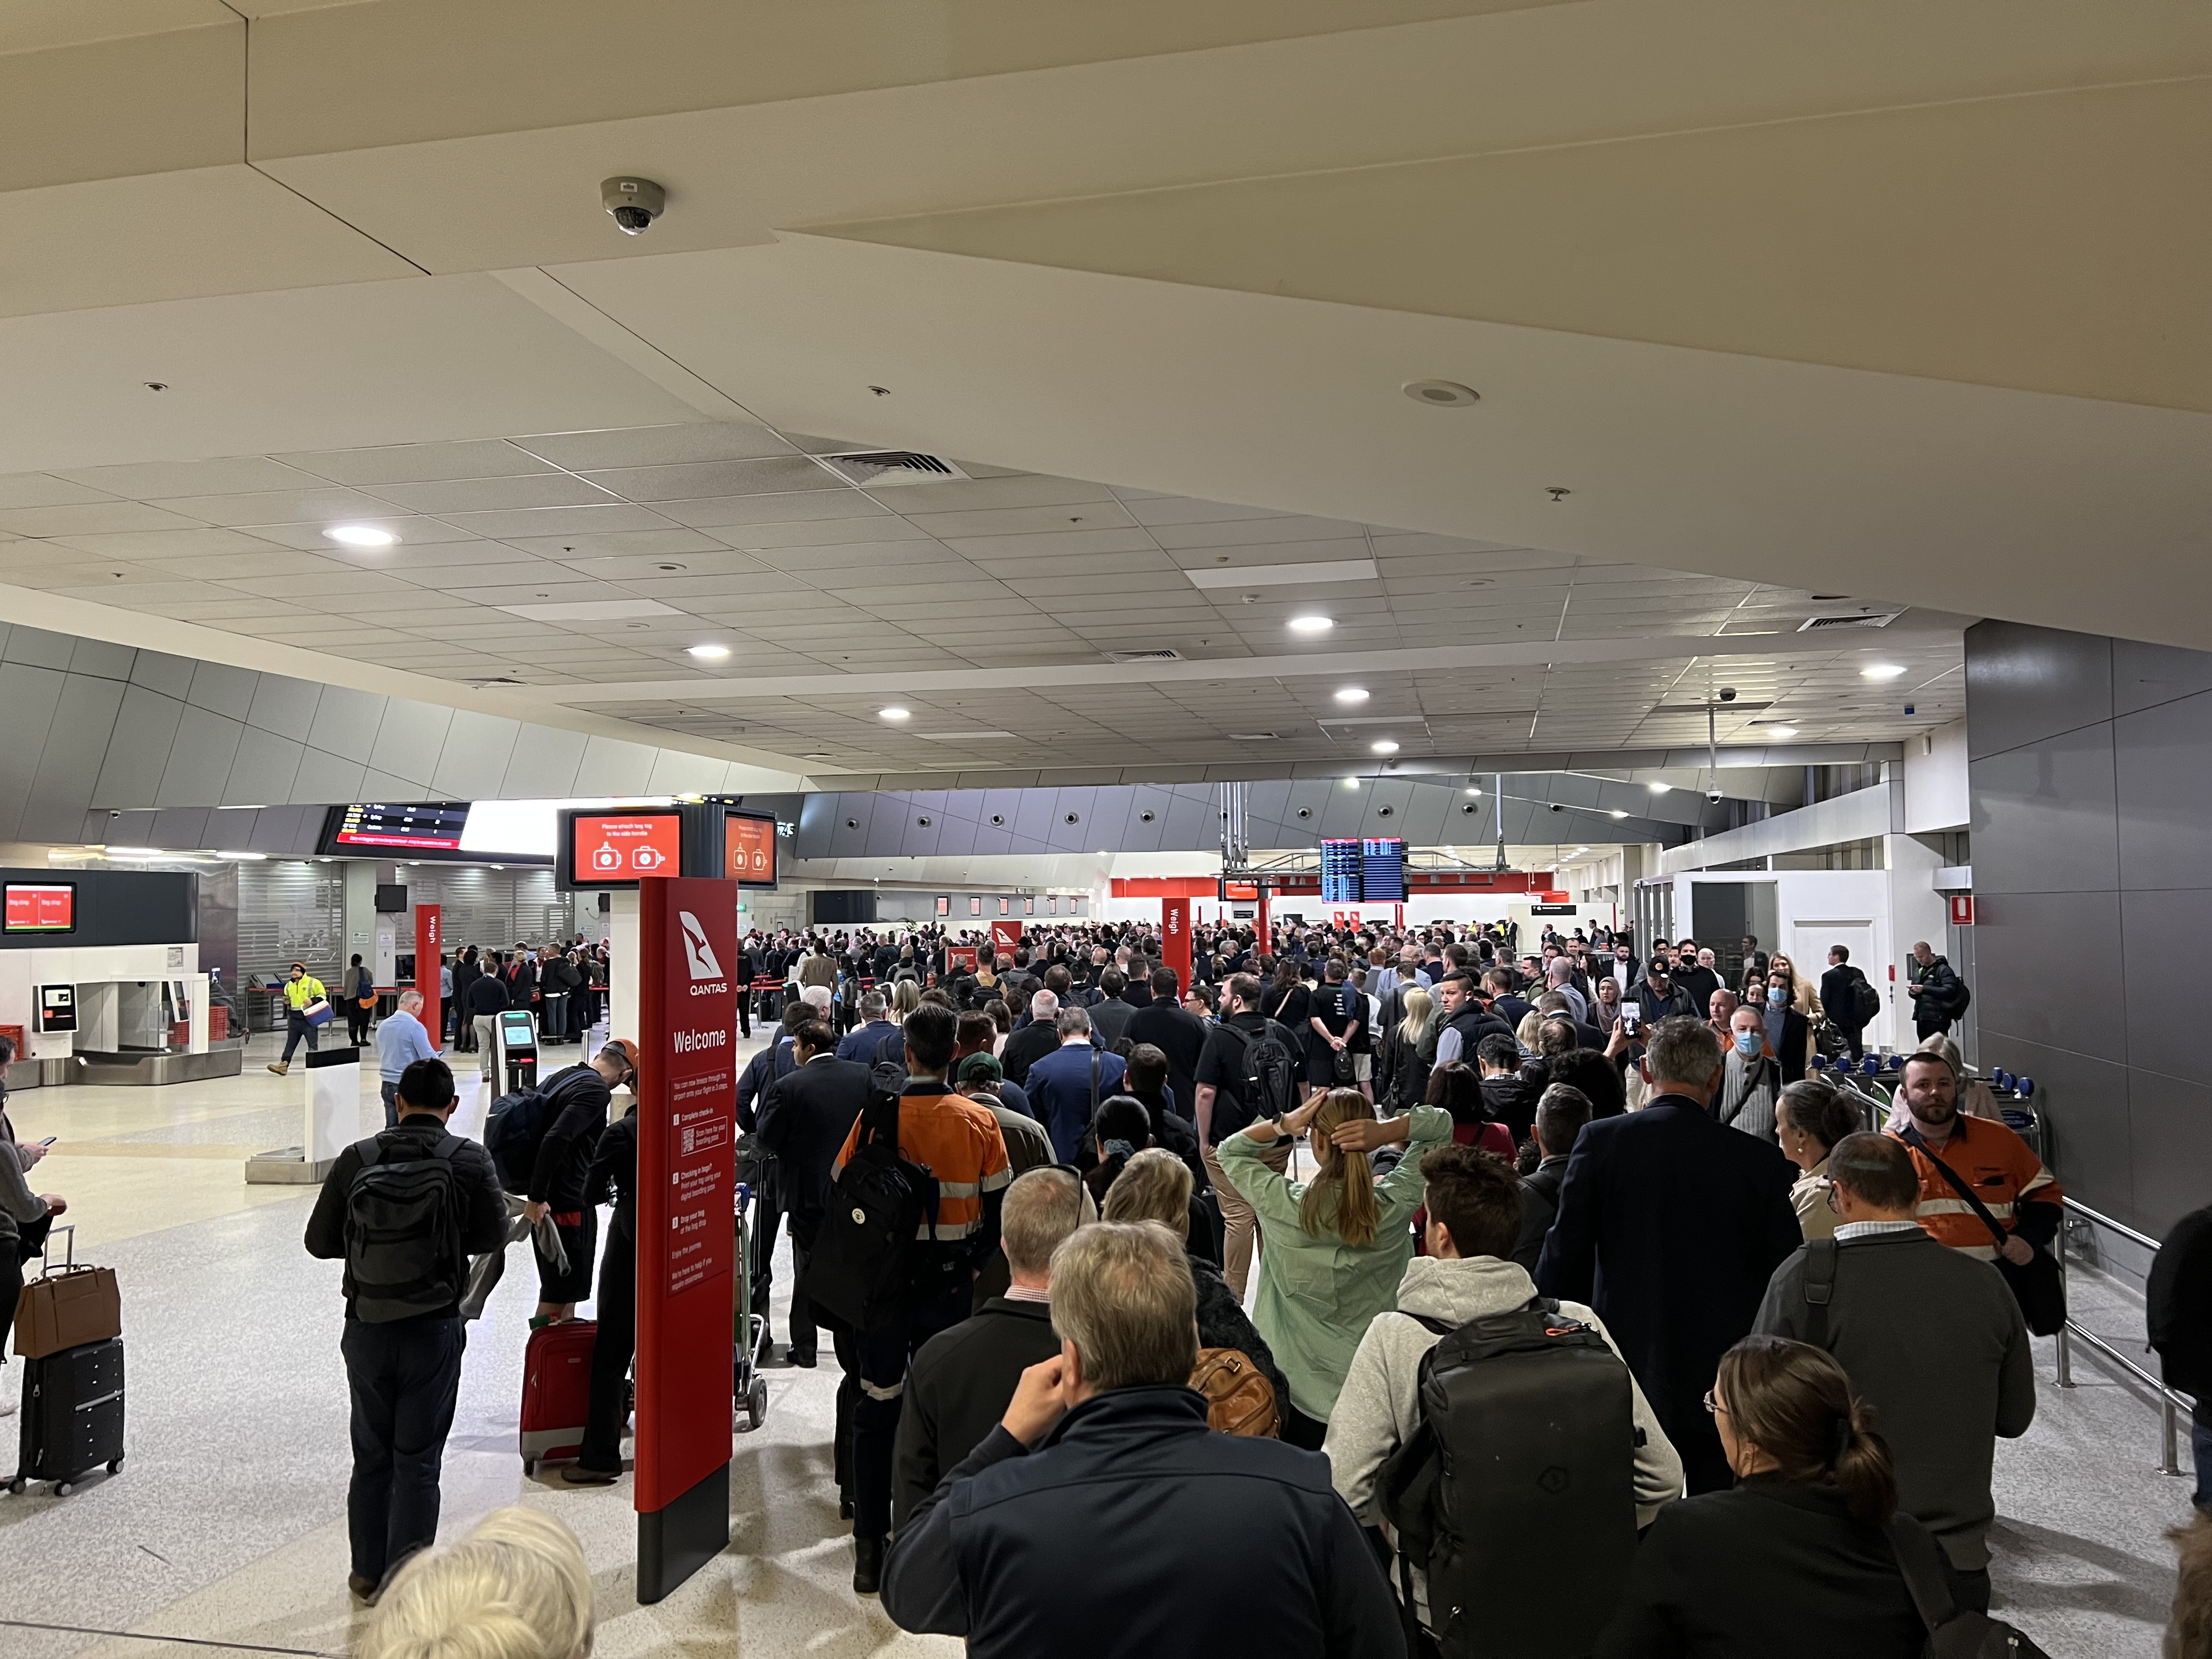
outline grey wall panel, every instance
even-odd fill
[[[247,719],[259,677],[252,671],[215,663],[203,661],[197,664],[186,699],[190,704],[242,721]]]
[[[307,739],[311,748],[365,763],[391,698],[343,686],[324,686]]]
[[[1164,850],[1194,850],[1218,847],[1218,809],[1212,803],[1210,792],[1189,793],[1178,790],[1173,797],[1162,842]]]
[[[1002,854],[1016,850],[1016,839],[1011,816],[1005,826],[994,826],[987,821],[976,826],[973,852],[978,855],[991,855]]]
[[[1049,845],[1055,792],[1048,788],[1020,792],[1007,825],[1013,832],[1018,851],[1032,847],[1041,848]]]
[[[68,671],[77,641],[70,636],[17,624],[10,626],[3,651],[6,663],[24,665],[58,671]]]
[[[198,665],[196,660],[149,650],[137,651],[127,673],[131,683],[183,701],[188,696]]]
[[[159,783],[157,805],[213,807],[225,803],[226,787],[246,727],[239,720],[189,704],[182,709],[173,745]]]
[[[1096,827],[1092,823],[1098,791],[1092,788],[1063,787],[1052,792],[1053,802],[1048,821],[1047,846],[1054,851],[1078,851],[1085,847],[1098,847]]]
[[[365,768],[353,799],[368,801],[404,803],[426,798],[427,786],[418,781],[397,776],[372,768]]]
[[[501,793],[512,799],[562,799],[576,795],[575,783],[587,740],[586,734],[529,724],[519,733],[501,785]]]
[[[588,798],[647,794],[655,758],[659,751],[652,747],[600,736],[589,737],[575,782],[578,795]]]
[[[103,759],[114,731],[125,687],[115,681],[70,674],[65,678],[18,831],[22,839],[66,841],[89,809]]]
[[[2212,1089],[2203,1082],[2136,1069],[2129,1073],[2127,1102],[2131,1159],[2130,1225],[2161,1238],[2183,1215],[2203,1206],[2207,1199],[2203,1176],[2204,1150],[2212,1124]],[[2082,1201],[2101,1209],[2085,1192]]]
[[[872,796],[840,794],[836,797],[830,833],[829,856],[848,857],[863,855],[866,851],[869,824],[872,812]]]
[[[2133,1194],[2141,1162],[2130,1134],[2130,1072],[2124,1066],[2068,1050],[2044,1047],[2019,1038],[1992,1036],[1984,1024],[1982,1039],[1983,1063],[2035,1079],[2054,1168],[2069,1194],[2087,1205],[2130,1225],[2138,1225]]]
[[[2191,967],[2177,971],[2212,933],[2212,889],[2124,893],[2119,896],[2124,954],[2118,958],[2119,974],[2056,974],[2047,943],[2037,953],[2037,965],[2046,976],[2072,981],[2117,978],[2124,980],[2125,1057],[2132,1066],[2174,1077],[2197,1078],[2205,1073],[2203,1036],[2207,1014],[2207,976]],[[1988,951],[1978,943],[1977,964],[1984,982],[1990,978]],[[2070,957],[2075,947],[2069,939],[2065,950]]]
[[[1014,789],[989,789],[982,792],[981,809],[977,815],[980,827],[978,847],[981,851],[985,844],[983,837],[986,831],[995,830],[1011,836],[1016,829],[1018,817],[1024,793]]]
[[[2118,893],[2108,891],[1995,895],[1978,899],[1975,957],[1980,983],[1975,988],[1981,1031],[2021,1037],[2045,1046],[2069,1048],[2118,1064],[2127,1061],[2126,988],[2123,985],[2121,915]],[[2059,972],[2051,945],[2061,939],[2082,963],[2110,964],[2100,971]]]
[[[2212,869],[2207,866],[2207,826],[2212,826],[2212,768],[2206,764],[2212,746],[2212,692],[2181,698],[2114,720],[2109,727],[2114,757],[2119,885],[2128,889],[2183,888],[2212,884]]]
[[[181,806],[162,809],[155,812],[149,844],[161,848],[233,850],[227,847],[215,848],[215,836],[210,834],[210,819],[215,816],[210,808],[200,806]]]
[[[508,719],[465,710],[456,711],[429,782],[434,799],[471,800],[506,775],[522,723]]]
[[[1118,849],[1129,846],[1128,831],[1137,824],[1136,790],[1127,786],[1095,790],[1091,808],[1086,816],[1086,826],[1094,835],[1083,844],[1094,848]],[[1157,817],[1152,825],[1140,827],[1149,830],[1158,827]]]
[[[0,745],[0,839],[16,838],[66,678],[61,672],[11,662],[0,663],[0,708],[5,708],[11,740]]]
[[[106,749],[90,805],[119,808],[156,805],[164,771],[173,749],[184,707],[180,700],[135,684],[125,688],[118,714]]]
[[[319,684],[264,672],[258,677],[246,718],[249,725],[304,743],[308,739],[323,690]]]
[[[654,751],[645,793],[653,794],[705,793],[721,791],[727,780],[729,769],[727,761],[663,748]]]
[[[792,850],[794,856],[804,858],[829,857],[832,826],[836,819],[836,794],[833,792],[808,794],[801,799],[797,820],[798,827]]]
[[[289,802],[305,747],[302,743],[258,727],[245,726],[224,787],[222,804],[233,805],[266,805]]]
[[[848,815],[857,813],[863,825],[860,834],[863,851],[869,856],[895,857],[934,831],[923,830],[915,823],[916,816],[902,794],[876,794],[848,797]]]
[[[420,788],[426,788],[435,771],[454,713],[453,709],[396,698],[389,700],[366,759],[371,769],[409,781]]]
[[[126,681],[131,679],[134,664],[138,653],[130,647],[108,641],[76,638],[70,656],[70,672]]]
[[[323,806],[279,805],[267,807],[258,813],[246,850],[262,851],[271,855],[307,854],[317,845],[329,810]]]
[[[980,830],[974,819],[949,813],[943,819],[936,851],[940,856],[969,856],[975,854]]]
[[[2112,641],[2112,700],[2116,717],[2212,690],[2212,653],[2126,640]]]
[[[362,763],[337,756],[311,746],[305,750],[295,777],[293,792],[295,802],[344,803],[362,799],[361,786],[367,769]]]
[[[1315,833],[1322,839],[1341,839],[1357,836],[1366,817],[1366,791],[1363,783],[1348,788],[1340,782],[1328,787],[1322,797],[1314,817]]]
[[[154,809],[132,810],[96,809],[88,815],[86,823],[94,831],[94,842],[122,847],[145,847],[153,845],[154,825],[158,812]]]
[[[1977,893],[2112,889],[2118,881],[2118,842],[2112,737],[2109,723],[2039,739],[1969,764],[1971,823]]]
[[[1970,760],[1996,754],[2112,718],[2112,643],[2103,638],[1993,621],[1976,625],[1977,647],[1969,653],[1965,670],[1969,703],[1968,745]]]

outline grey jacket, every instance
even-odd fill
[[[2035,1413],[2034,1378],[2027,1332],[2013,1292],[1990,1264],[1951,1249],[1917,1229],[1853,1238],[1839,1244],[1825,1345],[1850,1377],[1854,1392],[1872,1406],[1894,1462],[1901,1507],[1939,1538],[1955,1567],[1966,1571],[1988,1566],[1986,1535],[1994,1516],[1991,1481],[1995,1438],[2024,1435]],[[1753,1329],[1759,1333],[1807,1340],[1809,1311],[1802,1290],[1809,1244],[1786,1260],[1772,1276]]]
[[[1519,1264],[1490,1256],[1449,1259],[1422,1256],[1409,1261],[1397,1297],[1399,1311],[1376,1316],[1358,1345],[1334,1407],[1324,1445],[1338,1492],[1364,1525],[1380,1523],[1375,1480],[1383,1463],[1418,1429],[1419,1361],[1439,1338],[1410,1314],[1462,1325],[1476,1318],[1519,1309],[1537,1294],[1533,1279]],[[1632,1375],[1632,1414],[1644,1439],[1636,1452],[1634,1482],[1638,1528],[1649,1525],[1661,1505],[1680,1495],[1685,1480],[1680,1458]],[[1618,1350],[1596,1314],[1583,1304],[1562,1300],[1560,1312],[1589,1325]],[[1425,1589],[1417,1582],[1425,1616]]]

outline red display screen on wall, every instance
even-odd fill
[[[578,884],[634,882],[643,876],[671,876],[680,868],[681,844],[680,818],[675,812],[580,814],[573,821],[573,866]]]
[[[4,932],[10,933],[63,933],[74,931],[75,885],[68,884],[8,884],[4,890]]]
[[[777,832],[775,818],[728,812],[725,817],[725,876],[748,887],[774,887],[777,879]]]

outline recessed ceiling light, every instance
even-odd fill
[[[1906,671],[1904,665],[1876,662],[1863,667],[1861,671],[1862,678],[1869,680],[1883,681],[1893,679],[1903,675]]]
[[[879,718],[891,721],[902,721],[910,718],[910,710],[903,707],[890,706],[878,710]]]
[[[1382,755],[1394,754],[1399,751],[1400,744],[1395,740],[1386,738],[1376,741],[1370,745],[1371,752]]]
[[[1466,407],[1480,401],[1480,394],[1473,389],[1460,383],[1437,380],[1407,382],[1401,389],[1407,396],[1419,403],[1434,407]]]
[[[249,861],[264,861],[268,855],[263,852],[240,850],[220,850],[216,854],[219,859],[229,860]]]
[[[687,653],[696,659],[715,660],[726,659],[731,655],[731,648],[724,645],[709,643],[692,646],[687,648]]]
[[[1291,617],[1287,624],[1292,631],[1308,634],[1321,634],[1334,628],[1334,619],[1325,615],[1315,614],[1305,614]]]
[[[1608,816],[1616,820],[1626,819],[1629,815],[1626,811],[1620,809],[1613,809],[1609,811]]]
[[[1573,850],[1576,856],[1589,852],[1589,848],[1586,846],[1582,846]]]
[[[1648,785],[1649,792],[1655,795],[1662,795],[1671,792],[1673,785],[1662,781],[1656,781]]]
[[[1793,738],[1798,734],[1798,728],[1784,724],[1774,724],[1767,728],[1769,735],[1778,739],[1785,739]]]
[[[371,525],[342,525],[331,527],[324,532],[327,538],[350,546],[366,548],[386,547],[396,543],[398,537],[388,531]]]
[[[1468,795],[1473,797],[1479,797],[1482,793],[1479,787],[1469,787],[1463,792]]]
[[[1369,700],[1370,693],[1367,690],[1359,687],[1347,686],[1334,692],[1334,700],[1340,703],[1351,704],[1362,703]]]
[[[1360,781],[1355,776],[1347,776],[1344,781],[1345,787],[1349,789],[1358,789]]]

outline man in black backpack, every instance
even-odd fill
[[[1224,1176],[1214,1150],[1220,1141],[1249,1126],[1259,1116],[1278,1117],[1299,1105],[1297,1080],[1302,1075],[1301,1045],[1285,1029],[1261,1012],[1262,987],[1252,975],[1236,975],[1225,988],[1233,1011],[1210,1030],[1195,1069],[1194,1111],[1203,1163],[1211,1178],[1225,1225],[1223,1276],[1241,1302],[1245,1292],[1256,1235],[1256,1214]],[[1285,1138],[1262,1157],[1279,1173],[1287,1169],[1293,1141]],[[1281,1049],[1279,1067],[1271,1063]]]
[[[434,1058],[410,1064],[398,1085],[398,1125],[342,1152],[324,1185],[305,1233],[306,1249],[316,1259],[343,1259],[347,1317],[341,1346],[349,1382],[354,1466],[348,1501],[353,1595],[373,1601],[393,1567],[434,1539],[440,1509],[439,1480],[444,1444],[454,1413],[465,1334],[458,1304],[466,1280],[468,1257],[505,1247],[507,1206],[490,1158],[480,1146],[447,1132],[456,1098],[451,1072]]]
[[[1829,1023],[1846,1045],[1850,1058],[1855,1063],[1863,1057],[1863,1029],[1869,1022],[1857,988],[1869,984],[1862,970],[1850,964],[1850,951],[1846,945],[1836,945],[1828,952],[1829,967],[1820,978],[1820,994]],[[1875,993],[1874,1007],[1879,1009],[1879,994]]]

